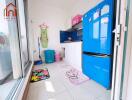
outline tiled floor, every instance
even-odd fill
[[[59,63],[55,63],[42,66],[36,66],[35,69],[39,69],[42,68],[47,67],[49,71],[51,77],[49,79],[33,83],[30,84],[29,92],[28,93],[27,100],[110,100],[110,91],[106,90],[106,89],[99,85],[95,82],[91,80],[88,81],[79,85],[75,85],[71,84],[67,78],[66,79],[65,74],[66,70],[70,69],[70,65],[69,67],[65,62],[57,62]]]

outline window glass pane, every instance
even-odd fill
[[[100,10],[98,10],[93,14],[93,18],[94,20],[97,19],[100,15]]]
[[[99,37],[99,21],[97,21],[93,23],[93,37],[94,39],[98,39]]]
[[[108,21],[109,21],[108,17],[105,17],[101,18],[101,33],[100,33],[102,38],[105,37],[103,38],[107,37],[108,29]]]
[[[17,15],[16,10],[17,10],[15,4],[15,0],[0,0],[0,100],[5,100],[9,95],[15,86],[17,86],[17,84],[20,77],[21,79],[22,74],[21,67],[20,55],[19,46],[18,32],[17,17],[16,19]]]
[[[10,39],[9,36],[8,21],[5,20],[3,13],[1,14],[0,15],[0,83],[2,84],[4,80],[12,71],[12,70],[11,55],[9,39]],[[4,0],[0,2],[0,4],[3,6],[1,7],[0,8],[0,12],[3,12],[3,10],[5,6],[5,2]]]
[[[5,32],[0,32],[0,84],[3,80],[4,81],[5,78],[12,72],[12,68],[11,55],[10,49],[9,38],[9,34],[3,33]]]
[[[103,15],[109,13],[109,8],[110,10],[109,5],[105,5],[101,10],[101,15]]]

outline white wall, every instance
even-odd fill
[[[82,15],[89,11],[91,9],[95,6],[102,1],[104,0],[77,0],[73,5],[71,9],[72,10],[69,10],[67,18],[67,28],[71,27],[71,21],[72,17],[73,17],[78,14],[82,14]]]
[[[59,49],[60,47],[59,35],[59,31],[62,30],[68,29],[71,25],[71,18],[77,14],[83,14],[87,12],[90,9],[96,5],[103,0],[82,0],[74,1],[76,0],[71,0],[71,4],[70,1],[64,1],[64,3],[63,5],[66,4],[64,8],[62,5],[62,1],[56,0],[57,3],[58,1],[58,6],[54,1],[40,0],[29,0],[28,4],[29,17],[30,31],[34,36],[35,49],[37,49],[37,38],[40,34],[40,28],[38,26],[44,22],[49,26],[48,32],[49,44],[48,48]],[[67,8],[66,6],[67,4]],[[71,5],[68,5],[69,4]]]
[[[43,0],[39,0],[39,2],[36,0],[29,0],[29,20],[31,27],[30,31],[34,36],[34,40],[35,46],[34,44],[35,48],[34,49],[38,50],[38,44],[37,39],[38,41],[37,37],[40,36],[40,30],[39,25],[44,23],[44,22],[49,26],[48,31],[48,48],[53,49],[60,49],[60,41],[59,37],[60,39],[59,33],[61,29],[65,29],[65,23],[66,15],[67,15],[63,9],[49,5],[50,4],[45,4],[45,1]]]

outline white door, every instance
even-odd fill
[[[123,100],[132,100],[132,94],[131,96],[132,90],[132,33],[131,35],[132,29],[132,16],[131,18],[132,14],[132,1],[130,0],[126,0],[127,4],[127,11],[126,22],[127,30],[125,34],[126,39],[124,49],[124,55],[123,64],[122,75],[121,88],[120,92],[120,96],[122,99]]]
[[[123,72],[122,74],[123,67],[124,51],[124,47],[126,35],[125,36],[126,30],[126,16],[127,4],[126,0],[117,0],[117,5],[116,20],[116,29],[114,30],[115,34],[115,38],[114,53],[113,69],[112,87],[112,93],[111,100],[121,100],[121,96],[120,93],[121,95],[122,78]]]

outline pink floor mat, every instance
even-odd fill
[[[84,73],[82,73],[76,69],[74,68],[69,69],[71,70],[66,71],[66,76],[72,84],[78,85],[83,83],[89,80],[89,78],[84,75],[82,74]]]

